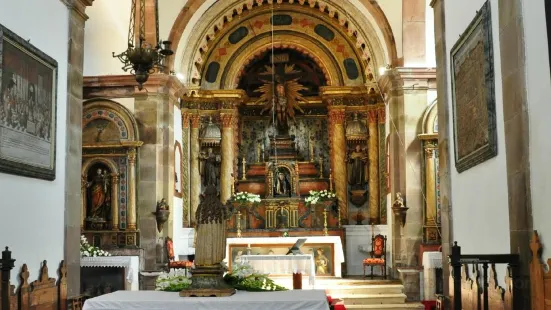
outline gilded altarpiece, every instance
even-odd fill
[[[136,121],[127,109],[115,102],[106,100],[94,100],[85,103],[82,122],[83,142],[83,161],[81,174],[82,208],[81,228],[82,232],[92,244],[105,248],[122,247],[136,247],[138,238],[136,212],[136,161],[138,149],[143,143],[138,140]]]

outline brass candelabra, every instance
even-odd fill
[[[324,214],[324,227],[323,232],[324,236],[328,236],[328,228],[327,215],[327,211],[324,206],[323,216]]]
[[[239,210],[236,215],[237,219],[236,218],[237,233],[237,237],[240,238],[242,237],[241,230],[241,213]]]

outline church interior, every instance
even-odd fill
[[[251,300],[266,298],[267,309],[549,309],[551,274],[548,269],[551,239],[547,190],[551,180],[551,169],[548,163],[551,141],[546,138],[551,92],[550,58],[551,2],[542,0],[175,0],[0,0],[0,186],[1,310],[54,309],[175,309],[163,304],[193,309],[259,309]],[[245,265],[271,277],[275,292],[250,293],[238,286],[228,287],[228,274],[236,274]],[[152,292],[166,289],[160,283],[174,272],[183,271],[190,286],[178,293]]]

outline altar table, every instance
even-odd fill
[[[86,300],[84,305],[83,310],[173,310],[189,309],[212,310],[256,310],[260,309],[267,310],[330,310],[325,291],[321,290],[297,290],[295,291],[261,292],[254,292],[238,291],[235,295],[228,297],[180,297],[177,292],[146,291],[119,291]]]
[[[246,262],[256,270],[273,275],[289,274],[294,273],[309,274],[309,284],[314,287],[315,281],[315,265],[313,256],[309,254],[304,254],[302,255],[241,255],[241,262]]]
[[[302,236],[300,237],[262,237],[240,238],[227,238],[226,255],[226,260],[230,260],[231,254],[229,250],[231,245],[262,245],[267,246],[271,244],[289,244],[289,246],[293,245],[298,239],[305,238],[307,239],[305,244],[332,244],[334,251],[334,275],[337,277],[341,277],[341,264],[345,262],[343,248],[340,236]]]
[[[436,277],[436,269],[442,269],[442,252],[423,252],[424,284],[424,300],[436,300],[436,288],[437,284]]]
[[[101,257],[81,257],[80,262],[80,267],[90,267],[121,268],[125,268],[125,277],[127,282],[126,289],[129,290],[139,290],[138,274],[139,270],[139,256],[103,256]]]

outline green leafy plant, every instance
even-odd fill
[[[159,275],[156,280],[156,290],[160,291],[177,292],[187,288],[191,285],[191,280],[186,274],[185,270],[179,269],[173,270],[168,273],[165,272]]]
[[[224,276],[224,280],[235,288],[239,290],[252,291],[283,291],[287,290],[286,288],[277,284],[271,279],[268,276],[268,274],[263,274],[258,271],[254,270],[251,266],[246,263],[236,263],[232,267],[232,272],[228,273]]]

